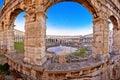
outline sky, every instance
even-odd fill
[[[0,9],[1,9],[4,2],[4,0],[0,0]]]
[[[92,21],[93,21],[91,13],[83,6],[80,4],[73,2],[62,2],[58,3],[52,6],[48,9],[46,14],[48,18],[46,20],[47,29],[46,32],[47,35],[84,35],[88,34],[93,33],[93,26]],[[23,12],[19,14],[16,19],[14,23],[17,26],[14,28],[22,31],[24,31],[25,19],[23,16],[27,13]],[[0,10],[2,5],[3,4],[3,0],[0,0]]]
[[[88,10],[86,8],[79,4],[74,2],[60,2],[62,3],[58,3],[48,9],[47,14],[48,18],[47,21],[47,34],[52,34],[53,36],[55,32],[56,34],[57,35],[82,35],[92,33],[92,16]]]

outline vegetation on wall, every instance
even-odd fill
[[[10,74],[9,70],[9,66],[8,63],[3,64],[5,65],[0,64],[0,75],[9,75]]]

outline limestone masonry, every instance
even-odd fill
[[[120,0],[5,0],[5,2],[0,13],[0,50],[2,54],[6,56],[8,64],[10,65],[11,69],[13,69],[17,71],[23,75],[23,76],[32,80],[119,80],[120,78]],[[46,55],[46,20],[47,16],[46,15],[46,11],[53,5],[63,1],[72,1],[77,2],[84,6],[92,14],[93,18],[93,51],[92,56],[82,61],[75,62],[71,63],[65,63],[61,64],[57,63],[51,63],[50,64],[49,59]],[[26,20],[25,25],[25,31],[24,48],[25,50],[24,55],[24,59],[16,58],[18,57],[13,54],[15,54],[14,45],[14,23],[15,19],[20,12],[23,12],[21,11],[26,11],[25,20]],[[109,25],[108,20],[109,18],[112,22],[114,26],[113,33],[113,48],[111,53],[109,53]]]

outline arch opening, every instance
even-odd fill
[[[111,20],[112,19],[108,19],[109,29],[109,52],[110,54],[113,50],[113,24]]]
[[[119,29],[117,21],[117,20],[113,15],[111,16],[110,16],[108,20],[109,26],[109,53],[110,53],[114,52],[115,49],[116,52],[117,43],[118,37],[116,36],[117,34],[117,32]]]
[[[13,43],[15,52],[18,57],[24,58],[24,43],[25,29],[25,20],[24,15],[27,13],[21,9],[16,9],[11,13],[10,18],[10,24],[9,28],[12,29],[10,28],[14,29],[12,31],[13,35],[10,37],[13,37],[14,41],[13,39],[14,42]]]
[[[84,52],[86,50],[91,53],[85,56],[90,56],[92,53],[93,47],[92,49],[93,45],[93,31],[91,27],[92,27],[92,15],[88,12],[90,11],[86,10],[86,6],[85,8],[78,3],[74,2],[61,2],[56,4],[52,6],[51,5],[51,9],[50,7],[48,11],[47,9],[47,14],[48,18],[46,22],[47,22],[47,28],[46,45],[48,51],[49,47],[51,48],[49,49],[53,49],[52,47],[58,46],[56,48],[56,49],[61,48],[61,46],[73,47],[77,47],[79,49],[77,53],[76,51],[75,53],[68,49],[66,47],[66,50],[60,53],[68,53],[65,51],[70,51],[70,53],[74,53],[74,54],[79,55],[80,51],[79,53],[80,50]],[[74,9],[76,8],[79,8],[77,9],[78,13],[71,10]],[[67,62],[69,62],[68,57],[69,59],[71,55],[70,55],[68,56],[67,57],[66,63]],[[82,26],[78,24],[78,23],[82,23]],[[68,32],[66,31],[70,32],[66,34],[63,32]],[[68,15],[70,14],[73,14],[71,15],[70,16],[69,18]],[[80,17],[84,15],[86,16],[83,16],[86,18]],[[82,31],[82,29],[86,29],[83,32]],[[78,32],[78,34],[73,34],[76,32]],[[66,6],[62,6],[63,3]],[[85,27],[87,23],[87,29]],[[86,30],[92,30],[90,32]],[[72,4],[74,7],[74,8],[73,7],[71,8]],[[84,8],[85,10],[85,14],[84,13]],[[71,17],[74,17],[72,20]],[[60,6],[60,8],[56,8],[58,7]],[[59,63],[59,59],[58,57],[58,61]],[[64,31],[65,26],[66,28]],[[77,7],[75,6],[76,4],[77,6]],[[63,22],[63,23],[61,22],[62,20]],[[52,28],[54,30],[51,30]],[[82,19],[84,20],[79,20]],[[68,30],[71,29],[70,31]],[[49,32],[50,29],[51,31]],[[82,33],[80,34],[81,31]],[[84,33],[87,32],[86,34]],[[73,33],[72,35],[70,34]],[[71,13],[69,12],[71,11]],[[70,49],[72,49],[71,47]],[[65,56],[64,54],[63,56]],[[69,8],[66,8],[67,7]],[[52,11],[49,11],[50,10]],[[54,60],[53,61],[54,63]]]

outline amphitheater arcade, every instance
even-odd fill
[[[116,80],[120,79],[120,27],[120,0],[5,0],[5,2],[0,13],[0,45],[1,51],[5,51],[7,52],[3,53],[6,57],[11,68],[12,69],[14,69],[32,80]],[[62,64],[51,65],[47,64],[45,65],[46,60],[47,62],[46,49],[46,21],[47,15],[46,17],[46,12],[51,6],[55,4],[64,1],[71,1],[79,3],[85,7],[90,12],[93,17],[93,25],[94,45],[94,49],[93,58],[94,60],[88,65],[80,67],[81,65],[80,63]],[[20,59],[13,55],[15,54],[14,49],[14,22],[16,18],[19,13],[23,12],[24,11],[26,12],[25,19],[26,20],[25,25],[25,39],[24,43],[25,45],[24,60]],[[113,33],[113,50],[115,54],[111,56],[109,53],[109,43],[108,45],[109,29],[108,20],[109,18],[112,22],[114,26]],[[100,61],[96,60],[100,57]],[[62,67],[65,66],[67,67]]]

